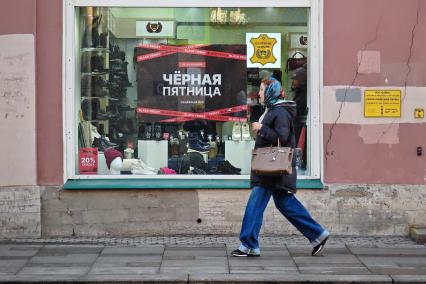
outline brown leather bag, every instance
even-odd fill
[[[285,72],[292,71],[298,68],[303,66],[306,62],[307,64],[307,57],[303,54],[300,52],[296,52],[291,56],[293,57],[288,58],[286,64]],[[295,56],[298,54],[302,56],[297,58]]]
[[[253,174],[264,176],[273,176],[288,175],[292,173],[293,148],[285,147],[281,147],[279,139],[278,140],[278,146],[261,147],[254,149],[252,153],[252,157],[251,170]]]

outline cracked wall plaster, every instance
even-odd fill
[[[399,124],[394,124],[390,125],[386,124],[381,125],[360,125],[358,133],[364,144],[390,144],[390,145],[399,143]]]

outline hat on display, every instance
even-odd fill
[[[106,162],[108,169],[110,169],[111,162],[116,158],[119,157],[122,159],[123,159],[123,156],[121,152],[113,148],[109,148],[104,150],[104,154]]]

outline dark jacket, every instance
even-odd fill
[[[292,121],[296,114],[296,106],[294,102],[287,102],[275,105],[270,108],[262,120],[262,126],[257,135],[255,144],[255,148],[262,147],[266,147],[272,145],[276,146],[279,138],[282,146],[294,148],[296,144]],[[296,193],[296,185],[297,173],[295,168],[295,164],[293,159],[293,170],[291,175],[273,176],[260,176],[251,174],[251,187],[259,185],[274,189],[285,190],[292,193]]]

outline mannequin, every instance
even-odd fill
[[[123,162],[121,157],[117,157],[113,159],[110,165],[110,173],[115,175],[119,175],[121,173],[122,165],[123,167]]]
[[[111,174],[121,174],[121,170],[123,166],[123,157],[122,153],[117,150],[113,148],[108,148],[104,150],[104,154],[106,162]]]

